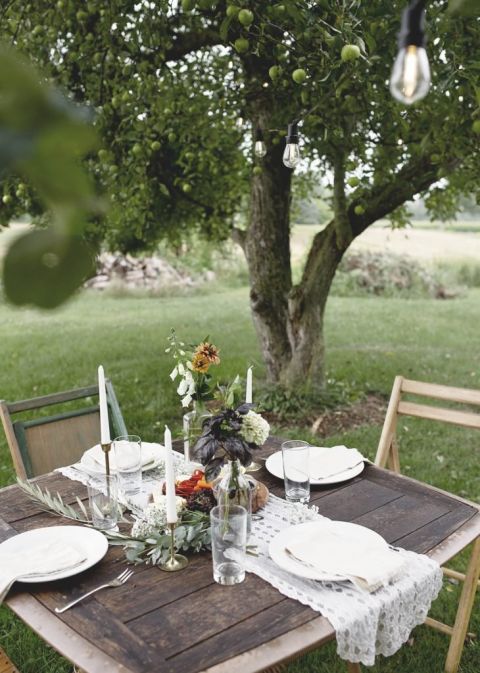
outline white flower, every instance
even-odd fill
[[[182,406],[184,407],[188,407],[192,401],[193,397],[189,394],[187,394],[182,400]]]
[[[178,369],[179,368],[175,367],[170,374],[170,377],[172,381],[177,377],[178,373]]]
[[[240,434],[248,443],[253,443],[259,446],[263,445],[269,436],[270,427],[268,422],[259,414],[250,410],[242,419],[242,424]]]
[[[132,527],[132,537],[146,538],[153,535],[160,530],[164,529],[167,523],[166,495],[156,496],[155,502],[148,504],[143,513],[143,518],[136,520]],[[186,506],[186,501],[183,497],[176,496],[176,505],[177,513],[180,513]]]
[[[183,364],[184,363],[179,362],[178,365],[178,372],[183,376],[185,373],[185,368]]]
[[[187,391],[188,387],[188,383],[184,377],[180,382],[179,387],[178,385],[177,391],[178,395],[183,396]]]

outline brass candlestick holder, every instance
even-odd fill
[[[109,453],[111,449],[111,442],[107,443],[102,443],[101,446],[104,453],[105,459],[105,463],[106,475],[109,476],[110,474],[110,470]]]
[[[173,572],[181,570],[185,568],[188,564],[188,559],[184,556],[180,554],[175,554],[175,546],[174,533],[176,525],[175,523],[169,523],[168,526],[170,530],[170,556],[168,560],[164,563],[158,566],[161,569],[168,572]]]

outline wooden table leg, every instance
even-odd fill
[[[477,538],[474,544],[467,570],[454,625],[446,661],[445,668],[445,673],[457,673],[461,657],[475,596],[477,586],[477,582],[480,574],[480,538]]]
[[[347,661],[347,667],[348,673],[361,673],[361,671],[360,664]]]

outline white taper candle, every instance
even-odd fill
[[[245,399],[246,403],[250,403],[250,405],[253,401],[253,382],[252,367],[247,368],[246,390],[246,395]]]
[[[103,366],[101,364],[98,368],[98,377],[99,399],[100,423],[100,430],[101,444],[109,444],[111,441],[110,434],[108,410],[105,382],[105,378]]]
[[[165,452],[165,470],[166,492],[166,509],[167,523],[172,524],[177,523],[176,497],[175,492],[175,480],[172,448],[171,433],[167,425],[165,428],[164,438]]]

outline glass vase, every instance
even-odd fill
[[[249,535],[251,528],[252,494],[252,487],[250,482],[246,476],[242,473],[239,460],[229,460],[226,466],[225,473],[215,487],[215,494],[218,504],[223,506],[234,505],[239,505],[244,507],[247,512],[247,532]]]
[[[212,415],[203,407],[195,406],[191,411],[184,414],[183,417],[183,430],[184,452],[184,458],[186,465],[194,461],[193,452],[194,447],[202,432],[203,423],[205,419],[210,417]]]

